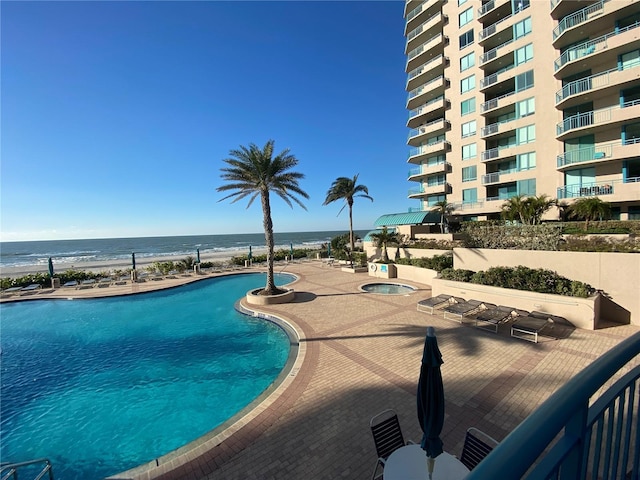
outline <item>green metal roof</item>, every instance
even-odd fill
[[[429,223],[436,224],[440,222],[440,216],[437,212],[429,211],[420,211],[416,212],[408,212],[383,215],[376,220],[374,224],[375,227],[406,225],[428,224]]]

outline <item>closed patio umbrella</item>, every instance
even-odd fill
[[[200,252],[198,248],[197,251],[197,263],[199,264],[201,263],[200,256]]]
[[[290,246],[290,259],[293,260],[294,253],[293,244],[291,241]]]
[[[250,263],[252,260],[252,247],[250,244],[249,248],[248,259]]]
[[[428,458],[428,464],[429,478],[431,479],[435,462],[435,458],[443,452],[443,443],[440,436],[443,427],[445,406],[443,382],[440,367],[443,362],[433,327],[428,327],[424,345],[422,362],[417,392],[417,410],[420,426],[423,432],[421,446]]]
[[[48,269],[50,278],[53,278],[54,276],[54,269],[53,262],[51,257],[49,257],[48,260]]]
[[[132,269],[135,270],[136,270],[136,266],[135,253],[132,253]]]

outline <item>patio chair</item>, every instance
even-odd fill
[[[104,277],[106,278],[101,278],[98,282],[98,288],[103,288],[108,287],[110,286],[112,282],[112,278],[108,277]]]
[[[77,287],[76,285],[76,289],[83,289],[92,288],[96,285],[96,280],[94,279],[86,279],[88,280],[83,280]]]
[[[431,314],[434,314],[435,310],[442,308],[454,303],[458,303],[464,301],[464,299],[450,295],[446,294],[440,294],[440,295],[419,301],[417,304],[417,311],[424,312]]]
[[[447,306],[443,309],[445,319],[453,320],[463,324],[463,318],[487,309],[495,307],[495,305],[482,302],[474,299],[472,299]]]
[[[492,330],[497,333],[500,325],[505,324],[515,319],[520,315],[526,315],[530,313],[511,307],[503,305],[483,310],[470,317],[475,321],[475,327],[483,329]]]
[[[372,480],[382,478],[382,472],[377,474],[379,467],[382,466],[383,470],[387,459],[397,449],[414,442],[410,441],[405,442],[396,412],[391,409],[387,409],[372,417],[370,421],[370,426],[378,457],[376,463],[372,476]]]
[[[539,336],[544,333],[548,337],[557,338],[550,334],[556,323],[563,325],[569,325],[569,323],[565,318],[542,312],[533,311],[529,315],[518,317],[511,327],[511,336],[538,344]]]
[[[499,442],[490,436],[475,427],[472,427],[467,430],[460,460],[469,470],[473,470],[498,444]]]
[[[62,286],[64,288],[69,288],[73,287],[74,288],[78,286],[78,282],[75,280],[71,281],[69,281],[65,282]]]
[[[4,295],[9,296],[17,294],[18,292],[22,290],[23,287],[11,287],[1,291],[3,297]]]
[[[21,294],[30,294],[42,289],[42,285],[38,284],[31,284],[31,285],[24,287],[20,289]]]

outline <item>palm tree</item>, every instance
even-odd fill
[[[389,259],[387,249],[387,244],[392,243],[399,242],[398,234],[389,232],[386,226],[379,232],[377,233],[370,234],[370,237],[374,239],[376,246],[382,250],[381,259],[383,263],[388,263]]]
[[[335,201],[341,200],[345,200],[346,204],[339,210],[338,215],[341,213],[345,206],[349,206],[349,230],[350,246],[351,252],[349,256],[352,260],[352,254],[355,248],[355,241],[353,229],[352,212],[354,197],[362,197],[373,201],[373,198],[368,195],[368,188],[364,185],[358,185],[357,182],[359,174],[356,174],[353,179],[345,177],[338,177],[332,184],[327,193],[326,198],[323,204],[325,206]]]
[[[451,214],[455,210],[455,206],[449,203],[445,200],[442,200],[435,203],[432,211],[436,212],[440,214],[441,222],[440,220],[441,233],[444,233],[444,224],[447,216]]]
[[[230,158],[222,160],[229,166],[221,169],[221,179],[230,182],[217,188],[218,192],[236,190],[219,201],[234,197],[232,204],[249,196],[248,209],[259,195],[261,201],[263,214],[263,222],[267,251],[267,278],[266,285],[262,293],[266,295],[273,295],[282,292],[275,286],[274,277],[274,248],[273,225],[271,215],[270,192],[274,193],[284,200],[292,208],[292,200],[306,210],[306,207],[295,195],[308,199],[308,194],[299,187],[298,182],[305,175],[289,170],[298,164],[297,158],[286,149],[274,157],[274,141],[269,139],[262,149],[251,142],[248,147],[242,146],[229,152]]]
[[[581,218],[585,219],[585,232],[588,231],[589,222],[597,219],[601,220],[610,217],[611,209],[611,205],[597,197],[583,197],[572,203],[569,208],[569,216],[573,218]]]
[[[502,210],[501,214],[504,219],[509,220],[519,220],[522,224],[527,223],[525,222],[526,210],[527,206],[523,195],[518,195],[511,197],[503,203]]]
[[[529,213],[529,223],[534,224],[540,224],[542,216],[548,211],[556,204],[556,200],[550,198],[545,194],[540,194],[542,195],[526,198],[527,210],[528,215]]]

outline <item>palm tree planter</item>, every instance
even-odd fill
[[[289,170],[298,164],[298,160],[286,149],[274,157],[273,152],[274,140],[269,140],[262,149],[252,143],[230,151],[230,158],[222,160],[229,166],[221,169],[221,178],[230,182],[217,188],[217,191],[234,191],[219,201],[234,197],[232,203],[249,196],[248,209],[256,198],[260,197],[263,214],[263,223],[267,252],[267,273],[266,286],[262,289],[253,290],[246,295],[247,302],[256,304],[277,303],[284,303],[294,298],[293,290],[284,290],[276,287],[274,279],[274,243],[273,224],[271,214],[270,192],[274,193],[292,207],[292,200],[306,210],[305,206],[295,195],[309,199],[309,195],[299,187],[298,182],[305,175]],[[271,301],[260,297],[273,297]]]

